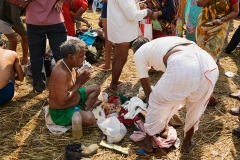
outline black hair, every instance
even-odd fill
[[[134,53],[144,44],[150,41],[148,38],[144,37],[139,37],[141,38],[137,38],[132,44],[132,48]]]
[[[7,43],[4,42],[6,41],[0,38],[0,47],[1,47]]]

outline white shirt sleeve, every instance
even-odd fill
[[[134,1],[134,5],[131,3],[131,0],[118,0],[119,7],[120,7],[123,13],[127,20],[132,21],[141,21],[145,16],[146,18],[148,11],[147,13],[147,9],[141,10],[137,10],[136,6],[133,6],[135,5],[135,1]]]
[[[149,77],[148,72],[148,64],[146,60],[146,58],[144,58],[144,52],[143,50],[139,50],[135,53],[134,58],[135,64],[138,71],[139,76],[140,80],[142,78],[147,78]]]

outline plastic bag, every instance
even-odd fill
[[[126,127],[121,123],[120,122],[116,117],[112,117],[108,118],[101,118],[97,120],[97,124],[98,126],[107,137],[107,140],[109,143],[120,142],[123,138],[126,135],[127,131]]]
[[[152,20],[152,25],[154,30],[162,31],[162,27],[159,21],[156,19],[157,20]]]
[[[152,40],[152,28],[151,19],[149,18],[145,19],[144,18],[141,22],[140,20],[140,29],[142,33],[143,37],[145,37],[149,39],[150,40]]]

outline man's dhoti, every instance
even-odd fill
[[[144,125],[146,130],[149,135],[154,135],[162,131],[167,125],[172,116],[178,111],[178,109],[186,105],[187,111],[185,123],[185,133],[194,126],[194,132],[198,129],[199,120],[205,109],[212,93],[219,74],[217,65],[211,56],[206,52],[200,49],[195,51],[182,51],[172,54],[168,59],[166,72],[165,72],[157,83],[149,97],[149,106],[146,117],[146,122]]]

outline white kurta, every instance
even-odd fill
[[[141,10],[137,10],[136,3],[135,5],[135,0],[110,0],[108,1],[107,14],[108,15],[107,22],[108,34],[108,38],[111,42],[116,43],[130,42],[137,38],[138,36],[139,26],[138,21],[141,21],[146,15],[147,17],[147,9]]]
[[[165,71],[165,72],[155,86],[149,98],[149,106],[146,117],[146,122],[144,125],[146,130],[149,135],[155,135],[164,129],[172,116],[176,113],[178,109],[186,104],[187,112],[185,123],[185,132],[187,132],[190,128],[194,126],[194,132],[198,129],[199,120],[205,109],[210,96],[212,93],[219,74],[217,65],[211,56],[207,52],[203,50],[194,43],[185,39],[177,37],[163,37],[147,43],[137,51],[134,57],[140,78],[144,78],[148,77],[147,66],[153,66],[155,69]],[[167,69],[163,62],[163,58],[170,49],[180,44],[185,44],[187,43],[192,43],[190,49],[186,46],[186,50],[179,51],[168,57],[167,64]]]

